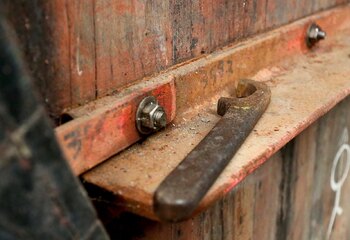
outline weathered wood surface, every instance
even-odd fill
[[[158,78],[154,81],[142,83],[125,88],[123,93],[105,97],[87,104],[81,107],[67,113],[74,118],[74,120],[60,126],[55,129],[57,138],[68,161],[73,172],[78,175],[88,170],[102,162],[136,142],[142,138],[137,129],[135,124],[136,120],[136,113],[141,100],[150,95],[154,96],[165,111],[167,124],[172,122],[176,115],[176,91],[174,79],[172,76]]]
[[[150,94],[155,95],[167,113],[167,120],[179,123],[183,118],[183,114],[198,105],[202,105],[214,96],[216,96],[225,89],[233,89],[234,82],[239,79],[254,75],[260,70],[266,75],[267,70],[262,68],[275,66],[283,60],[312,52],[314,54],[338,44],[334,42],[340,33],[346,35],[346,29],[349,29],[350,15],[350,5],[339,8],[333,9],[299,20],[280,29],[259,35],[201,58],[192,61],[131,85],[112,95],[104,97],[69,111],[65,113],[75,119],[56,128],[57,135],[67,159],[75,173],[79,174],[93,167],[133,143],[140,137],[135,125],[135,115],[138,104],[145,95]],[[305,42],[305,31],[311,22],[318,22],[327,33],[327,40],[312,49],[308,49]],[[309,115],[313,115],[319,110],[310,108]],[[340,60],[342,65],[348,68],[347,62]],[[329,62],[340,61],[337,56]],[[321,56],[317,61],[322,61],[325,57]],[[347,88],[343,86],[338,89],[342,91]],[[167,87],[166,83],[175,82]],[[175,86],[176,84],[176,105],[175,102]],[[305,72],[303,66],[300,72]],[[167,137],[164,142],[170,141]],[[218,100],[214,99],[210,104]],[[176,114],[176,120],[172,119]],[[302,77],[298,74],[297,79]]]
[[[2,1],[1,11],[6,12],[17,31],[33,75],[52,116],[57,117],[64,108],[79,105],[96,98],[103,96],[143,77],[161,71],[170,66],[212,51],[227,44],[280,25],[322,9],[328,8],[346,1],[296,1],[268,0],[223,2],[219,1],[172,1],[168,2],[156,1],[42,1],[15,1]],[[110,232],[117,238],[154,239],[323,239],[326,235],[335,198],[335,191],[331,190],[330,182],[332,163],[336,152],[339,148],[345,125],[349,127],[348,99],[346,106],[339,107],[305,132],[270,160],[265,165],[233,192],[207,211],[189,221],[179,224],[161,224],[130,215],[122,216],[110,224]],[[350,198],[348,177],[342,189],[342,198],[340,202],[344,210],[343,214],[336,217],[332,239],[349,239],[349,209],[344,203]]]
[[[265,82],[270,88],[272,93],[270,104],[252,132],[232,159],[196,209],[197,213],[202,211],[221,198],[287,143],[350,94],[349,68],[350,60],[348,53],[350,49],[349,29],[345,29],[338,34],[329,34],[328,38],[309,53],[300,55],[284,60],[272,67],[261,69],[256,75],[248,77],[256,80]],[[228,61],[237,62],[236,58],[225,51],[225,55],[218,53],[214,54],[213,68],[196,68],[196,62],[191,62],[188,67],[194,74],[186,74],[186,81],[181,84],[180,80],[176,82],[178,98],[177,115],[173,123],[164,130],[116,155],[82,175],[84,180],[115,195],[115,202],[129,211],[154,219],[158,219],[153,210],[153,196],[156,189],[165,178],[208,133],[220,119],[216,112],[216,104],[219,97],[232,95],[229,89],[222,88],[217,90],[217,95],[210,98],[207,90],[228,79],[234,80],[229,71],[216,71],[218,65]],[[187,112],[183,111],[179,101],[184,101],[188,105]],[[210,69],[215,69],[217,79],[210,75]],[[201,104],[194,102],[202,96],[203,101]],[[208,76],[205,81],[201,81],[201,76]],[[211,60],[209,55],[205,60]],[[243,52],[238,56],[245,56]],[[300,34],[300,39],[305,35]],[[204,101],[205,95],[208,101]],[[260,37],[259,43],[263,42]],[[192,91],[187,89],[196,89]]]
[[[166,1],[158,0],[126,0],[116,1],[110,0],[36,1],[6,0],[1,3],[1,11],[6,13],[17,31],[31,71],[51,114],[55,118],[61,114],[63,109],[77,106],[106,95],[142,78],[163,70],[173,65],[215,50],[230,43],[287,23],[319,11],[347,2],[346,0],[295,0],[291,1],[279,0],[245,0],[233,1],[193,0],[189,1],[177,0]]]
[[[241,240],[254,239],[264,240],[269,239],[286,239],[304,240],[327,239],[327,231],[335,204],[335,193],[330,184],[332,171],[336,173],[336,182],[345,174],[347,175],[341,189],[340,207],[344,208],[342,215],[337,215],[330,239],[350,239],[349,223],[350,219],[350,208],[348,204],[350,196],[350,177],[345,173],[347,160],[350,164],[350,155],[343,154],[339,163],[336,168],[332,168],[336,153],[344,143],[350,144],[349,138],[344,137],[350,128],[350,98],[347,98],[334,109],[311,126],[273,156],[259,169],[225,197],[208,210],[185,222],[176,224],[159,223],[126,213],[108,224],[109,231],[113,239],[167,239],[172,240],[189,239],[193,240],[198,239],[237,239]]]

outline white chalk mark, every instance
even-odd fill
[[[80,38],[78,35],[77,40],[77,45],[76,60],[77,72],[79,76],[81,76],[83,72],[80,68]]]
[[[331,189],[336,193],[334,205],[329,224],[327,232],[327,239],[329,240],[330,238],[335,221],[337,215],[341,215],[343,211],[342,207],[340,205],[341,193],[342,187],[348,175],[350,168],[350,146],[348,143],[349,138],[348,131],[347,129],[344,129],[343,133],[340,139],[342,144],[337,152],[333,161],[333,166],[332,164],[330,183]],[[346,151],[346,163],[345,168],[341,177],[338,181],[334,178],[336,178],[336,172],[338,164],[341,158],[341,157]]]

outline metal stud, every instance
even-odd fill
[[[166,114],[163,107],[158,104],[158,102],[154,96],[148,96],[141,101],[138,107],[136,115],[136,124],[138,131],[142,134],[146,135],[159,130],[165,127],[167,122]]]

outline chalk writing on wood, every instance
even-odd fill
[[[341,145],[336,154],[333,161],[331,173],[330,184],[331,188],[335,193],[335,198],[334,205],[331,216],[327,232],[327,239],[331,239],[330,238],[332,231],[337,215],[341,215],[343,211],[342,207],[340,205],[342,187],[346,179],[347,179],[350,168],[350,152],[349,137],[348,130],[345,128],[341,137],[340,141]],[[341,177],[337,179],[336,175],[338,166],[342,157],[346,152],[345,165]]]

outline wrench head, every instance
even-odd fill
[[[217,113],[222,117],[231,107],[240,108],[248,108],[252,107],[260,102],[262,97],[270,99],[271,93],[269,89],[265,84],[257,82],[252,80],[246,79],[241,79],[238,83],[236,90],[236,96],[228,98],[227,97],[223,97],[218,100],[217,109]]]

